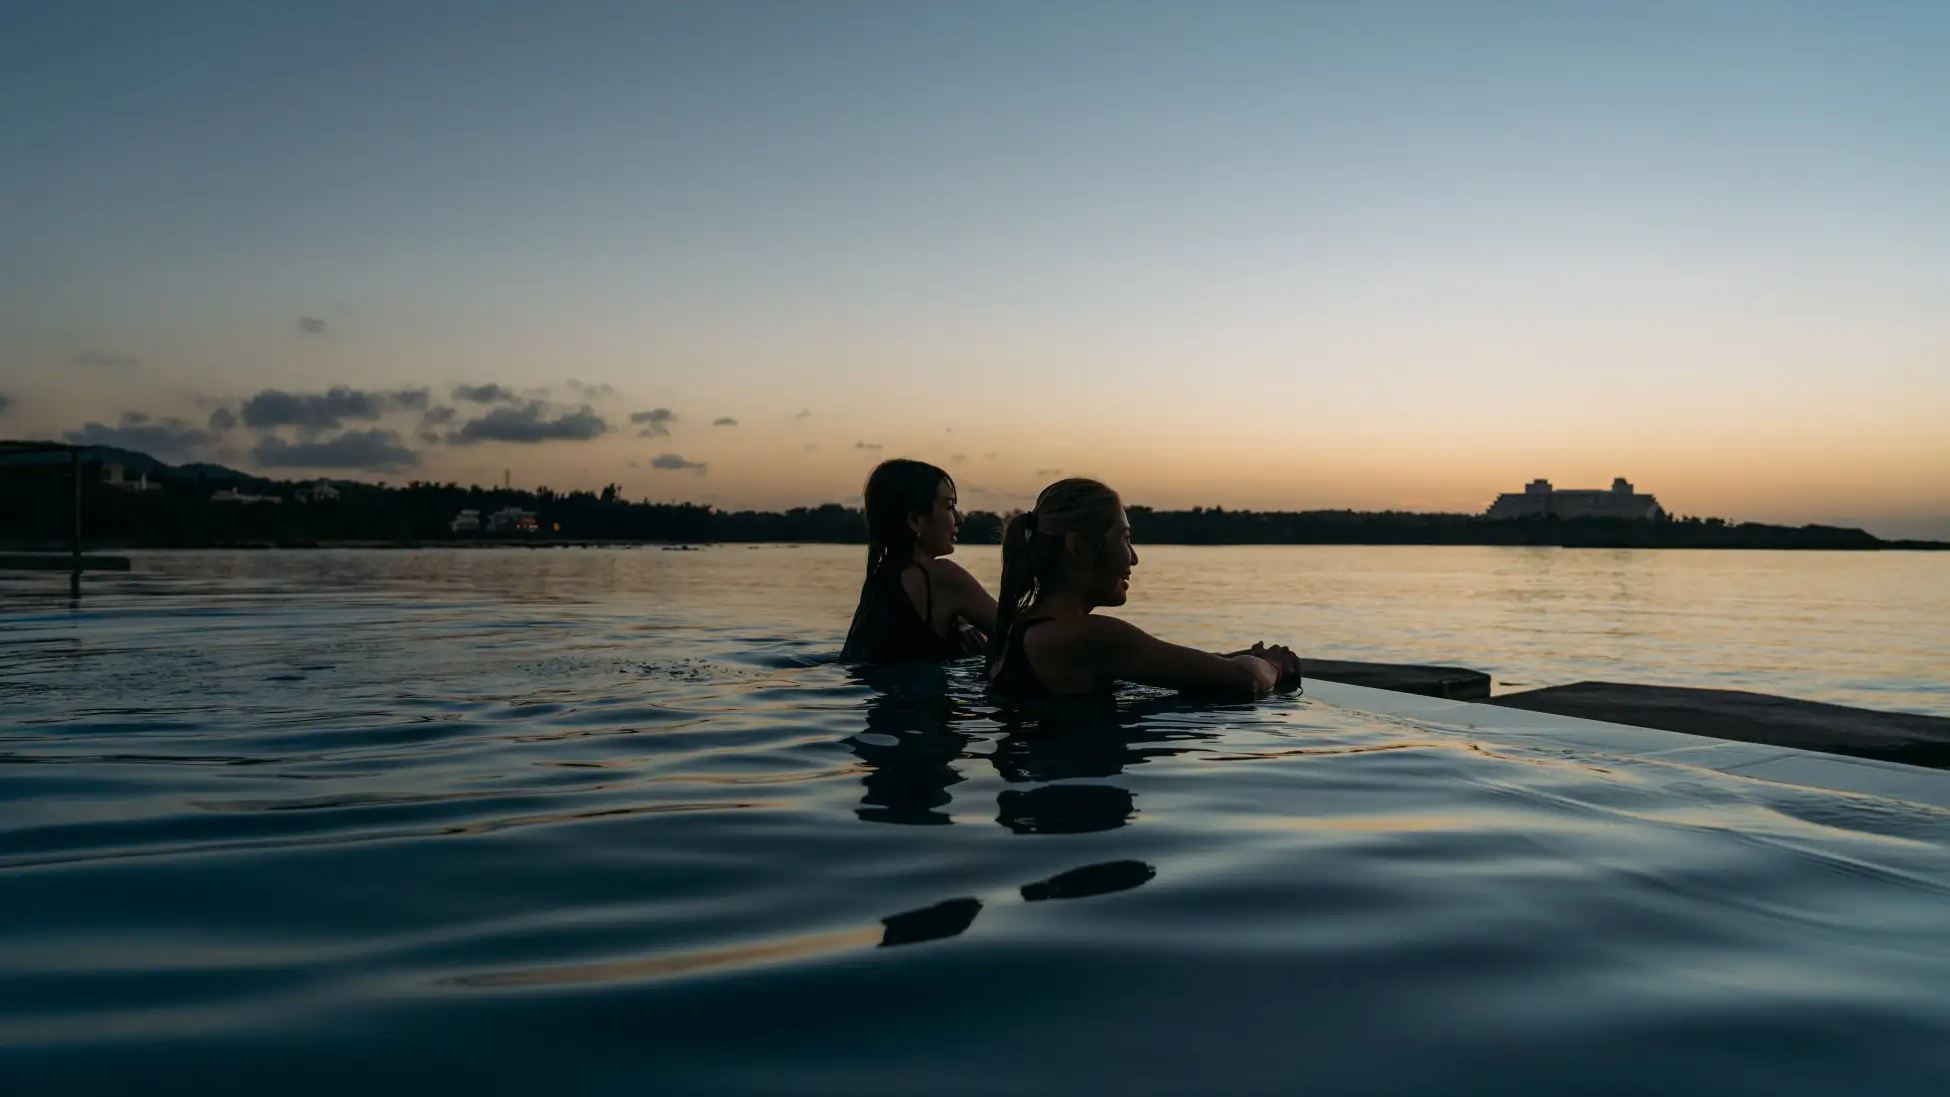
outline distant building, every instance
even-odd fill
[[[236,503],[244,505],[259,503],[278,503],[282,501],[280,497],[250,494],[227,488],[214,491],[210,497],[212,502]]]
[[[1513,519],[1552,516],[1563,518],[1615,518],[1644,521],[1659,521],[1667,515],[1653,495],[1637,493],[1630,482],[1621,477],[1615,479],[1610,489],[1555,489],[1547,479],[1537,479],[1526,485],[1521,493],[1502,493],[1486,511],[1488,519]]]
[[[451,532],[458,533],[478,532],[481,528],[480,512],[476,509],[462,509],[450,523]]]
[[[294,493],[295,500],[302,502],[315,502],[338,499],[340,495],[338,489],[325,480],[320,479],[311,485],[298,488]]]
[[[108,486],[119,490],[131,492],[145,492],[159,489],[161,484],[148,482],[145,471],[134,481],[124,479],[124,466],[118,463],[109,463],[104,466],[102,472],[102,480]]]
[[[535,532],[540,529],[536,513],[510,506],[488,516],[488,529],[496,531]]]

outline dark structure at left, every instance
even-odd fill
[[[70,551],[67,555],[44,553],[0,554],[0,570],[68,571],[71,594],[79,596],[81,575],[86,570],[128,571],[131,563],[127,557],[83,554],[83,499],[84,451],[81,447],[45,442],[0,442],[0,461],[15,458],[35,459],[50,471],[60,466],[56,461],[48,461],[49,457],[65,456],[71,482]]]

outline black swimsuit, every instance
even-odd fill
[[[873,663],[912,661],[943,661],[961,657],[964,652],[958,636],[943,637],[932,631],[932,582],[928,570],[917,563],[909,563],[900,569],[889,569],[874,595],[862,621],[848,638],[842,654],[844,658]],[[901,582],[901,577],[910,567],[919,567],[923,575],[926,594],[926,610],[917,610]]]
[[[997,689],[1021,696],[1048,696],[1052,693],[1039,681],[1024,649],[1023,638],[1030,629],[1055,619],[1047,616],[1024,618],[1012,626],[1003,659],[990,683]]]

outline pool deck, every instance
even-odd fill
[[[1560,748],[1642,758],[1660,762],[1710,769],[1751,779],[1906,801],[1950,810],[1950,772],[1890,762],[1626,725],[1489,704],[1459,701],[1316,679],[1305,679],[1305,696],[1334,706],[1401,719],[1420,726],[1535,748]]]

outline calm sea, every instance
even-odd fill
[[[992,700],[969,666],[861,671],[831,661],[858,582],[859,549],[727,546],[706,549],[142,554],[129,576],[91,576],[77,605],[59,575],[0,577],[0,1091],[1061,1094],[1950,1093],[1950,814],[1902,802],[1775,784],[1643,758],[1505,745],[1295,698],[1203,706],[1136,689],[1111,702],[1016,710]],[[1128,616],[1175,639],[1218,646],[1270,639],[1319,656],[1454,663],[1491,671],[1503,689],[1597,679],[1740,687],[1888,709],[1950,714],[1950,555],[1626,552],[1453,548],[1144,548]],[[966,549],[968,566],[992,584],[995,550]]]

